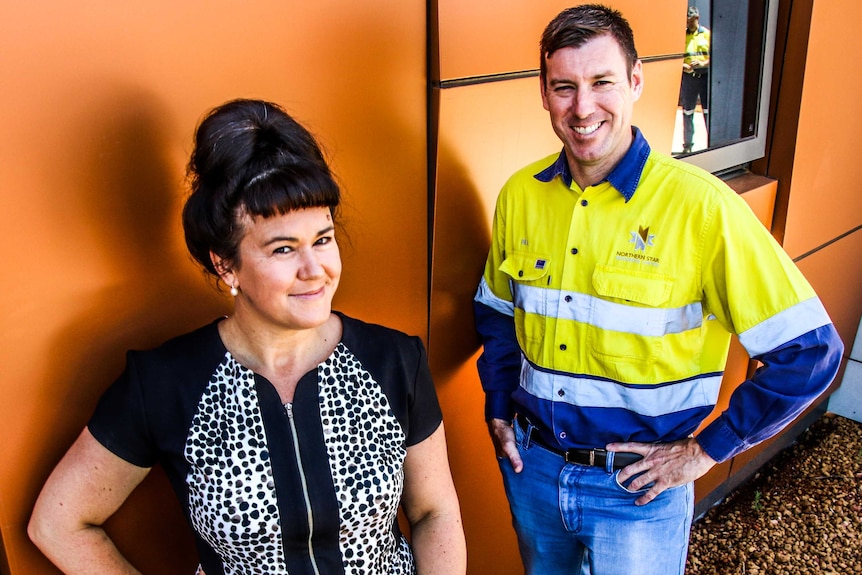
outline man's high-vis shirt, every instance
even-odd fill
[[[790,259],[737,194],[710,173],[652,151],[636,128],[632,147],[606,180],[582,191],[571,178],[564,152],[533,163],[513,175],[501,191],[496,208],[490,252],[475,299],[477,326],[485,345],[478,367],[486,397],[486,418],[512,419],[514,412],[529,418],[552,446],[596,448],[617,441],[666,442],[688,437],[715,407],[732,333],[736,334],[749,355],[765,365],[733,393],[728,410],[698,434],[698,441],[711,457],[719,462],[776,433],[827,388],[838,368],[843,347],[820,300]]]
[[[710,59],[710,48],[711,34],[709,30],[702,26],[698,26],[697,30],[691,33],[687,31],[685,39],[686,44],[685,48],[684,63],[689,64],[693,62],[699,62],[703,64],[708,64]]]

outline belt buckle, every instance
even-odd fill
[[[608,461],[606,456],[607,452],[604,448],[596,448],[590,450],[589,462],[590,466],[595,466],[595,458],[597,453],[601,454],[605,454],[605,461]]]

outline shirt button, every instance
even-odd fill
[[[521,277],[523,277],[524,273],[522,269],[521,271],[518,272],[518,276]]]
[[[570,295],[566,295],[564,299],[567,303],[572,301],[572,297]]]
[[[559,438],[561,439],[565,439],[567,436],[566,432],[562,432],[559,434]]]
[[[581,200],[581,205],[585,207],[588,205],[588,201],[584,199]]]
[[[572,248],[571,250],[571,254],[576,255],[578,253],[578,249],[576,248]]]
[[[557,391],[558,395],[558,396],[563,397],[565,395],[565,391],[562,389],[561,389]]]
[[[559,347],[560,350],[565,351],[567,348],[566,344],[561,344]]]

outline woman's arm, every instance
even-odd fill
[[[425,440],[408,448],[404,467],[405,485],[402,503],[405,514],[411,526],[412,542],[418,575],[463,575],[466,571],[466,546],[458,500],[450,472],[444,431],[442,422],[438,429]]]
[[[151,469],[138,467],[118,457],[101,445],[86,428],[51,474],[37,500],[27,529],[30,538],[48,558],[66,574],[140,574],[118,551],[101,526],[120,506]]]

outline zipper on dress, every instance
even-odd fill
[[[303,496],[306,504],[308,525],[309,526],[308,547],[309,557],[315,574],[320,575],[314,554],[312,539],[314,529],[313,516],[307,482],[299,447],[298,435],[293,412],[293,403],[285,403],[284,408],[287,416],[293,437],[293,442],[296,462],[298,467]]]

